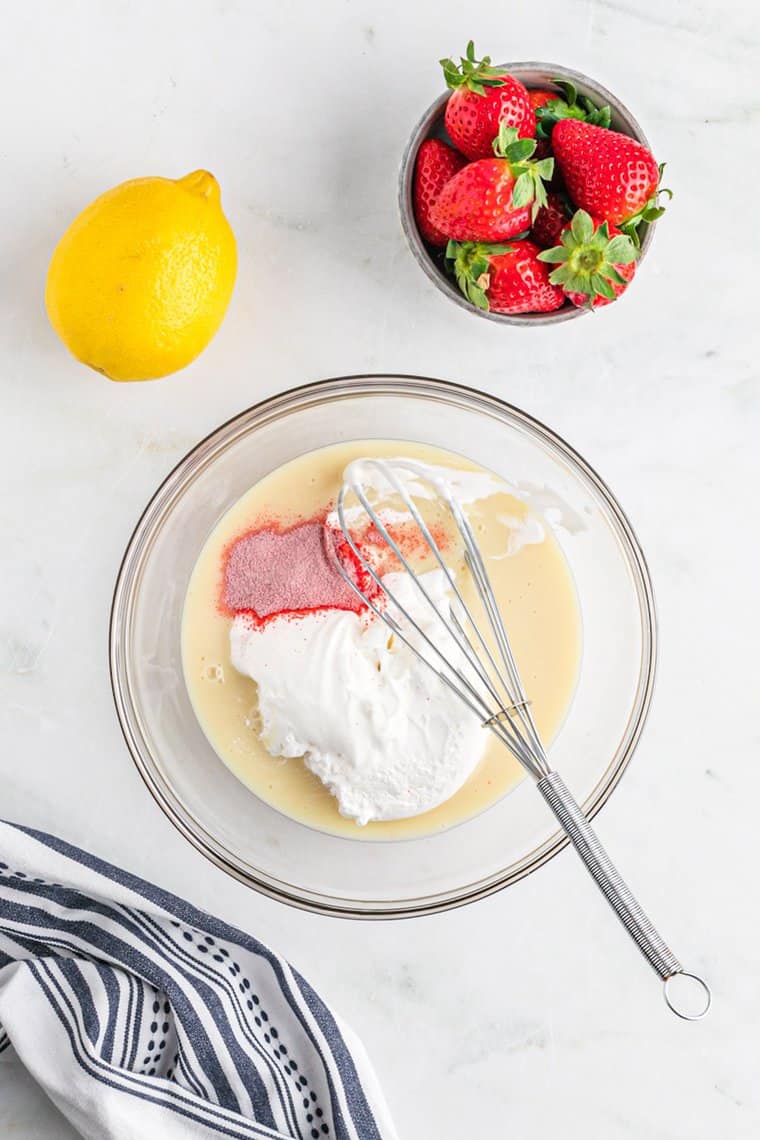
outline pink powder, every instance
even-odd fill
[[[308,521],[282,532],[267,528],[244,535],[230,546],[224,571],[223,602],[229,610],[252,612],[259,620],[281,613],[328,608],[335,608],[359,611],[363,608],[361,600],[343,578],[338,568],[333,538],[320,521]]]

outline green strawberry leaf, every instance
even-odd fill
[[[626,280],[614,265],[609,265],[606,269],[606,277],[611,281],[617,284],[626,286],[627,282]]]
[[[577,101],[577,89],[572,82],[564,80],[555,77],[552,82],[557,87],[562,91],[565,101],[569,106],[573,106]]]
[[[460,76],[458,68],[451,59],[442,59],[438,61],[442,68],[446,83],[449,88],[456,88],[460,82]]]
[[[640,250],[641,240],[637,228],[634,226],[629,229],[621,224],[621,231],[625,232],[631,239],[636,249]]]
[[[529,159],[536,149],[536,143],[534,139],[522,138],[512,143],[505,148],[504,157],[508,158],[510,162],[517,164]]]
[[[612,238],[607,245],[605,251],[606,260],[612,264],[629,264],[636,260],[636,252],[632,241],[629,236],[620,234]]]
[[[512,206],[517,209],[527,205],[534,200],[534,183],[530,171],[526,171],[520,174],[513,188],[512,195]]]
[[[536,172],[532,171],[533,182],[534,186],[534,201],[531,213],[531,219],[534,223],[540,209],[548,205],[548,199],[545,186],[540,176],[537,176]]]
[[[485,311],[489,311],[488,290],[490,283],[490,270],[491,258],[512,251],[514,247],[508,244],[496,244],[448,241],[445,253],[447,269],[452,272],[463,295],[476,307]]]
[[[576,87],[570,82],[555,78],[551,82],[562,91],[563,98],[558,98],[536,109],[537,127],[537,136],[545,138],[550,137],[553,128],[560,119],[570,118],[609,128],[611,121],[611,112],[608,106],[598,108],[588,96],[579,96]]]
[[[587,295],[591,295],[593,291],[593,287],[591,286],[589,276],[578,273],[572,275],[567,282],[567,290],[575,292],[584,293]]]
[[[590,284],[595,294],[600,294],[607,299],[614,300],[616,295],[613,287],[603,274],[593,274],[590,279]]]
[[[659,176],[657,188],[650,198],[637,212],[620,224],[620,229],[631,237],[636,246],[640,245],[640,238],[636,231],[642,220],[648,223],[652,223],[661,217],[665,210],[665,206],[660,204],[660,196],[665,195],[669,202],[673,197],[673,191],[660,185],[666,163],[662,163],[658,167]]]
[[[572,271],[565,263],[550,273],[549,277],[550,284],[560,285],[564,285],[572,278]]]
[[[537,124],[537,137],[549,139],[553,128],[562,116],[556,114],[547,106],[540,106],[535,109],[535,113]]]
[[[516,128],[508,126],[506,120],[502,118],[496,139],[491,143],[496,156],[505,158],[509,163],[511,172],[516,181],[512,192],[512,206],[518,209],[533,203],[532,220],[535,220],[538,210],[548,202],[543,180],[552,178],[554,166],[553,157],[535,162],[530,159],[536,148],[535,139],[518,139]]]
[[[591,240],[594,235],[594,228],[592,220],[590,216],[585,210],[579,209],[575,214],[572,220],[571,225],[572,235],[578,243],[587,242]]]
[[[537,255],[537,259],[543,262],[550,264],[564,263],[566,259],[566,251],[564,246],[560,245],[547,249],[543,250]]]
[[[517,141],[518,137],[518,133],[517,128],[508,126],[506,118],[500,121],[496,138],[492,141],[492,150],[497,157],[505,157],[505,153],[508,147]]]
[[[593,125],[601,126],[609,129],[611,125],[611,111],[608,105],[597,107],[590,98],[583,96],[581,100],[581,104],[583,108],[583,117],[585,121]]]
[[[506,157],[508,148],[518,142],[518,133],[517,128],[508,126],[506,119],[502,119],[499,124],[499,127],[496,138],[492,141],[492,150],[497,157]]]
[[[465,87],[479,95],[485,95],[485,88],[502,85],[506,72],[502,69],[491,66],[491,56],[484,56],[481,61],[476,58],[473,40],[467,43],[465,55],[461,57],[459,67],[450,59],[443,59],[439,61],[444,73],[444,78],[448,87],[454,89],[461,87]]]

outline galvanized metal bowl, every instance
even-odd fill
[[[438,289],[457,305],[480,317],[503,324],[530,327],[559,324],[580,317],[589,311],[569,304],[553,312],[509,315],[477,309],[462,295],[453,279],[444,270],[442,256],[436,257],[422,239],[415,220],[412,205],[412,186],[418,149],[424,140],[434,137],[447,139],[444,126],[444,111],[450,92],[444,92],[432,103],[413,130],[402,159],[399,181],[399,206],[402,225],[411,250],[419,265]],[[538,62],[518,62],[499,65],[530,88],[558,90],[555,79],[573,82],[580,94],[589,97],[598,105],[608,105],[611,109],[612,127],[648,147],[649,143],[640,125],[625,105],[613,94],[600,84],[586,75],[561,66]],[[652,242],[655,223],[647,225],[643,222],[639,232],[641,237],[640,264]]]

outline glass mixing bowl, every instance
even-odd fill
[[[300,453],[359,437],[413,440],[459,452],[552,503],[562,502],[577,524],[568,529],[554,527],[576,581],[583,624],[583,654],[575,698],[549,756],[590,817],[604,804],[629,761],[644,724],[652,692],[655,658],[655,616],[651,584],[644,558],[630,524],[606,485],[576,452],[544,425],[496,398],[453,384],[417,377],[359,375],[308,385],[263,401],[216,430],[186,456],[157,490],[130,539],[115,587],[110,630],[110,666],[115,704],[127,745],[148,788],[172,822],[205,855],[236,878],[274,898],[321,913],[360,918],[387,918],[433,913],[480,898],[522,878],[556,854],[567,841],[528,778],[480,816],[434,836],[391,842],[337,838],[292,821],[250,793],[216,755],[196,720],[184,683],[180,649],[181,618],[188,581],[205,539],[230,506],[261,477]]]

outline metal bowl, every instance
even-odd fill
[[[482,318],[509,325],[534,327],[561,323],[584,315],[589,309],[574,306],[568,302],[562,308],[550,313],[520,314],[511,315],[479,310],[467,301],[442,266],[442,258],[436,258],[419,233],[412,207],[412,186],[418,148],[425,139],[436,137],[449,141],[444,128],[444,111],[450,92],[444,92],[432,103],[414,129],[402,158],[399,181],[399,207],[403,229],[415,259],[436,287],[457,305]],[[612,127],[648,147],[649,143],[640,125],[630,111],[617,97],[596,81],[583,74],[561,66],[538,62],[519,62],[500,65],[528,87],[556,90],[561,94],[554,80],[558,79],[572,82],[580,94],[590,98],[599,105],[609,105],[612,115]],[[638,262],[642,261],[651,243],[655,223],[640,226],[641,247]]]

